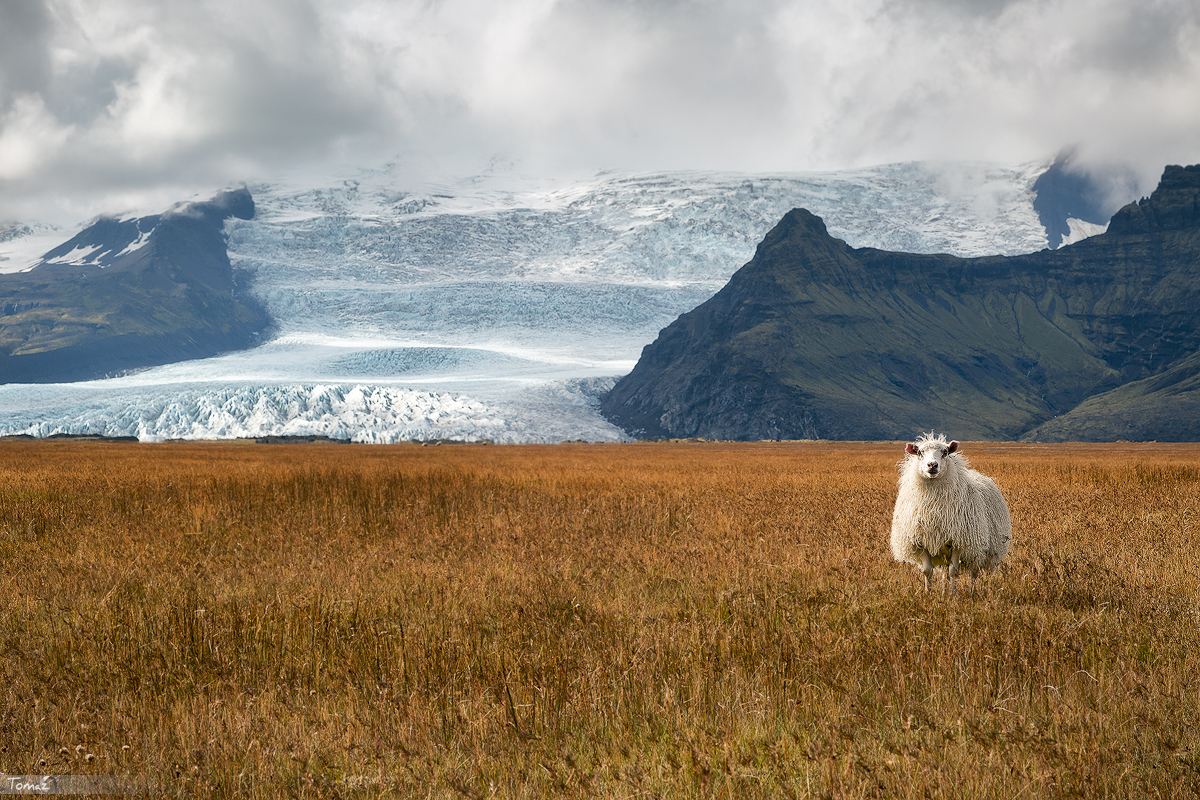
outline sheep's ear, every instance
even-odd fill
[[[957,451],[959,447],[959,441],[951,441],[948,446],[947,453],[953,453]]]
[[[919,451],[914,443],[908,442],[906,446],[905,450],[907,454],[918,455]]]

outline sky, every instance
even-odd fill
[[[1075,146],[1079,165],[1127,166],[1147,194],[1167,163],[1200,163],[1200,3],[1190,0],[416,0],[0,0],[0,221],[88,215],[178,199],[299,169],[392,162],[416,174],[470,174],[497,158],[534,174],[707,169],[770,172],[848,168],[909,160],[971,160],[1015,164],[1053,157],[1062,147]]]

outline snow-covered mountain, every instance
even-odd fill
[[[1049,162],[1010,168],[987,164],[907,163],[851,171],[773,175],[686,172],[648,175],[603,174],[577,181],[542,181],[499,172],[457,181],[409,185],[391,168],[364,170],[337,180],[289,180],[249,187],[258,210],[254,219],[227,221],[230,260],[276,322],[275,335],[260,347],[219,357],[167,365],[112,379],[73,384],[0,386],[0,434],[93,433],[151,440],[286,435],[325,435],[368,442],[439,438],[507,442],[620,439],[625,435],[598,416],[598,399],[666,325],[716,292],[751,257],[758,242],[792,207],[805,207],[824,218],[831,232],[854,246],[963,255],[1014,254],[1046,248],[1047,234],[1033,208],[1031,186]],[[5,272],[21,268],[25,245],[18,234],[0,244]]]

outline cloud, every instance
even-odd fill
[[[764,171],[846,167],[897,160],[940,158],[1014,162],[1051,157],[1061,146],[1076,144],[1079,164],[1128,163],[1141,184],[1153,184],[1165,163],[1200,162],[1200,8],[1190,0],[852,0],[831,5],[784,0],[193,0],[166,4],[141,0],[8,0],[0,27],[0,215],[22,217],[41,202],[84,208],[157,193],[201,191],[319,161],[429,160],[454,169],[475,169],[500,152],[535,170],[713,168]]]
[[[35,0],[11,0],[3,9],[3,23],[0,27],[0,92],[7,94],[41,91],[45,88],[49,71],[49,60],[47,50],[52,31],[52,20],[45,7]]]

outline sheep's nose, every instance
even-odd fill
[[[929,462],[927,466],[928,471],[932,474],[936,474],[939,469],[937,462]]]

